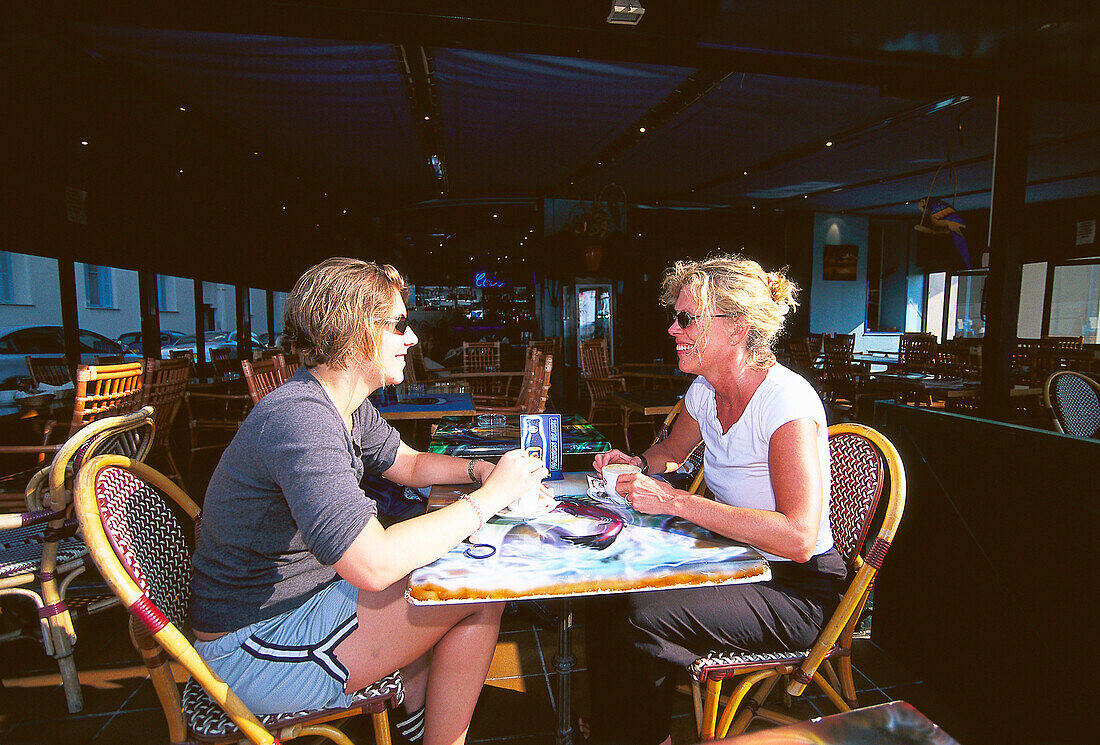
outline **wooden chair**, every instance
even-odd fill
[[[360,691],[354,707],[255,716],[200,657],[187,637],[192,569],[188,536],[177,514],[182,513],[197,525],[201,509],[167,477],[146,465],[121,456],[100,456],[89,462],[78,474],[76,490],[76,515],[96,565],[130,614],[131,639],[141,654],[165,714],[171,742],[229,743],[243,741],[268,744],[306,735],[317,735],[345,744],[350,742],[344,734],[327,722],[370,711],[377,743],[390,745],[387,711],[403,699],[403,685],[396,672]],[[180,692],[164,652],[181,664],[192,677]]]
[[[580,341],[580,364],[581,374],[591,401],[587,419],[593,425],[616,425],[621,423],[621,410],[619,404],[608,397],[613,392],[626,390],[625,378],[611,369],[607,341],[602,339]],[[600,421],[597,417],[605,413],[611,416],[608,420]]]
[[[499,372],[501,368],[501,351],[499,342],[463,342],[463,372]],[[470,379],[471,392],[475,395],[505,395],[505,387],[503,379]]]
[[[694,494],[700,494],[705,487],[703,463],[705,455],[705,443],[701,441],[692,450],[683,463],[677,465],[678,470],[686,471],[686,479],[690,479],[686,490]],[[683,410],[684,400],[681,398],[666,417],[653,438],[652,446],[667,439],[672,430],[673,423]],[[650,464],[660,472],[662,464]]]
[[[815,368],[820,367],[818,361],[823,352],[825,339],[827,335],[823,333],[811,333],[807,334],[807,342],[810,348],[811,362],[811,366]]]
[[[755,716],[786,725],[793,722],[789,717],[761,708],[780,676],[790,676],[786,689],[791,696],[800,696],[812,680],[838,709],[845,712],[858,705],[851,666],[851,644],[857,622],[902,517],[906,493],[905,469],[894,446],[878,432],[864,425],[844,423],[829,427],[832,484],[830,518],[835,546],[848,563],[852,579],[837,608],[810,649],[796,652],[781,650],[769,653],[714,653],[696,660],[690,667],[694,685],[697,724],[703,740],[725,737],[732,727],[734,735],[743,731]],[[860,555],[884,490],[888,493],[882,524],[868,550]],[[723,680],[741,678],[718,721],[718,709]],[[760,684],[747,706],[739,712],[742,703],[756,684]],[[699,684],[706,687],[705,701],[699,693]],[[834,659],[838,661],[839,675],[831,663]]]
[[[28,355],[25,360],[33,384],[36,389],[43,383],[53,386],[60,386],[73,382],[65,357],[36,357]]]
[[[281,356],[281,363],[280,374],[284,382],[292,376],[296,370],[300,367],[301,363],[299,354],[295,352],[287,352]]]
[[[862,376],[868,372],[866,366],[857,365],[853,360],[854,346],[854,335],[835,334],[824,338],[822,386],[826,399],[835,409],[849,411],[854,417],[858,412],[859,400],[862,394],[863,382]]]
[[[1050,414],[1054,429],[1059,432],[1085,438],[1100,439],[1100,383],[1090,377],[1075,371],[1064,370],[1055,372],[1048,377],[1044,386],[1044,404]]]
[[[236,348],[229,346],[224,346],[210,349],[210,361],[215,372],[216,377],[224,378],[228,375],[235,373],[236,361]]]
[[[170,469],[168,473],[178,485],[183,486],[182,476],[174,459],[171,444],[171,435],[175,421],[182,406],[190,367],[187,359],[179,359],[163,360],[152,358],[145,360],[145,375],[142,394],[142,404],[154,408],[155,434],[151,453],[155,457],[163,457]]]
[[[253,400],[251,394],[211,393],[187,389],[184,395],[184,408],[187,417],[189,437],[188,470],[192,469],[196,453],[214,450],[219,451],[224,450],[245,419],[253,404]]]
[[[543,354],[533,347],[527,349],[525,369],[520,391],[515,403],[509,403],[498,398],[481,398],[479,402],[475,402],[476,413],[508,413],[523,414],[544,413],[547,402],[553,365],[553,356]]]
[[[899,340],[899,369],[904,372],[934,372],[937,346],[936,338],[932,333],[918,332],[908,332],[902,334]]]
[[[69,713],[77,713],[83,708],[83,700],[73,656],[76,639],[72,615],[77,610],[66,605],[66,594],[73,581],[85,571],[88,552],[84,541],[76,535],[76,521],[69,513],[74,475],[84,460],[97,454],[111,452],[126,454],[136,459],[144,458],[152,443],[154,427],[151,408],[144,408],[132,414],[102,419],[85,426],[61,446],[51,465],[41,470],[31,478],[26,490],[28,512],[0,515],[0,596],[22,596],[38,608],[40,640],[47,654],[55,659],[59,667]],[[85,615],[116,605],[114,596],[104,598],[87,597],[78,609]],[[19,628],[7,638],[25,636]]]
[[[258,402],[285,381],[280,372],[282,365],[281,361],[274,357],[251,362],[241,359],[241,367],[254,405]]]

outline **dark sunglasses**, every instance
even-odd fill
[[[397,318],[391,318],[383,319],[378,322],[381,324],[392,325],[392,331],[399,335],[404,335],[409,327],[409,320],[405,315]]]
[[[698,319],[705,317],[731,317],[727,314],[721,314],[709,315],[701,314],[697,315],[682,311],[677,312],[673,310],[669,312],[670,325],[673,321],[682,329],[686,329]]]

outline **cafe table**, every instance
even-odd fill
[[[433,563],[411,572],[407,594],[408,602],[425,605],[493,601],[562,599],[563,606],[558,620],[559,647],[554,663],[559,676],[556,745],[572,744],[571,686],[574,663],[570,635],[572,598],[588,595],[768,581],[771,577],[769,563],[755,549],[714,534],[687,521],[636,512],[624,499],[608,497],[598,490],[603,484],[583,472],[566,472],[561,479],[545,481],[555,498],[528,516],[505,513],[492,517],[477,533]],[[435,485],[429,495],[429,510],[447,505],[478,485]]]
[[[945,400],[977,397],[981,390],[981,381],[955,377],[943,377],[922,373],[876,373],[871,376],[876,388],[885,392],[919,394],[925,395],[934,400]],[[1042,396],[1042,388],[1017,384],[1010,389],[1009,395],[1016,398]]]
[[[448,416],[441,420],[432,437],[428,447],[430,452],[469,458],[497,458],[510,450],[520,447],[519,415],[483,414],[474,417]],[[610,450],[611,446],[606,437],[584,418],[575,414],[561,414],[563,459],[576,460]]]
[[[714,741],[709,745],[912,745],[918,743],[922,745],[959,745],[959,743],[913,706],[903,701],[893,701],[811,720]]]
[[[371,398],[372,403],[386,421],[435,420],[451,416],[473,416],[475,409],[471,394],[465,391],[438,390],[438,391],[427,390],[423,392],[403,393],[399,396],[391,392]]]
[[[623,430],[625,443],[627,451],[631,451],[629,436],[630,419],[632,413],[638,413],[645,417],[662,416],[669,414],[684,394],[673,390],[646,390],[644,391],[614,391],[609,394],[609,398],[619,404],[622,412]]]

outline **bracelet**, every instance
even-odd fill
[[[472,483],[481,483],[479,479],[475,476],[474,467],[476,463],[480,462],[480,459],[474,459],[469,461],[467,470],[469,481]]]
[[[478,520],[478,527],[472,532],[476,532],[484,526],[485,522],[485,516],[481,507],[467,494],[463,494],[460,498],[471,506],[475,512]]]
[[[649,466],[648,461],[644,455],[640,454],[634,457],[639,458],[642,462],[641,473],[645,475],[649,475]]]

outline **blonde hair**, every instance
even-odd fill
[[[393,266],[344,257],[332,257],[306,270],[296,283],[285,303],[283,312],[284,334],[307,367],[323,364],[338,368],[347,366],[350,358],[359,353],[378,366],[382,364],[380,346],[381,335],[384,331],[380,322],[386,318],[398,297],[404,298],[407,289],[405,280]]]
[[[705,316],[724,315],[746,320],[749,328],[746,344],[752,365],[766,369],[776,363],[773,345],[783,325],[786,314],[798,306],[795,297],[798,289],[785,275],[784,271],[767,272],[755,261],[736,255],[719,254],[701,261],[687,260],[677,262],[666,271],[662,284],[662,304],[672,307],[685,289]],[[712,318],[699,318],[701,345],[705,347]]]

